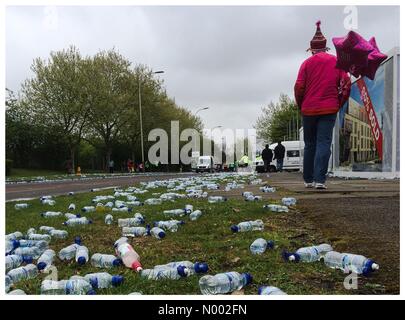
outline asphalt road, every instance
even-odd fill
[[[61,195],[66,194],[71,191],[78,193],[81,192],[88,192],[94,188],[103,188],[119,186],[133,185],[139,182],[143,181],[158,180],[174,178],[181,176],[183,178],[194,174],[191,173],[175,174],[144,175],[139,175],[128,177],[111,177],[66,181],[38,182],[11,184],[6,184],[6,201],[25,198],[35,198],[44,195]]]

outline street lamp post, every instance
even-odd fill
[[[141,96],[141,78],[139,74],[138,79],[138,91],[139,105],[140,125],[141,142],[141,146],[142,166],[142,171],[145,172],[145,168],[144,151],[143,129],[142,111]],[[151,73],[155,74],[161,74],[165,72],[163,71],[158,71],[154,72]]]

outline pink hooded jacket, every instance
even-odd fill
[[[347,73],[342,70],[336,68],[336,57],[325,52],[319,52],[304,61],[300,68],[294,89],[296,102],[303,115],[309,116],[329,114],[337,113],[342,105],[346,102],[350,94],[351,82]]]

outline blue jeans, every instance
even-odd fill
[[[309,183],[313,182],[318,183],[325,183],[329,160],[331,153],[332,136],[336,118],[336,114],[327,114],[329,115],[309,116],[302,116],[305,146],[304,150],[303,171],[304,182]]]
[[[283,159],[277,159],[276,162],[277,171],[280,171],[281,172],[283,168],[283,160],[285,159],[281,158]]]

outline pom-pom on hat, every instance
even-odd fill
[[[326,46],[327,40],[322,33],[320,27],[321,21],[318,20],[316,23],[317,28],[315,34],[310,42],[310,48],[307,49],[307,51],[322,51],[329,50],[328,46],[327,48]]]

